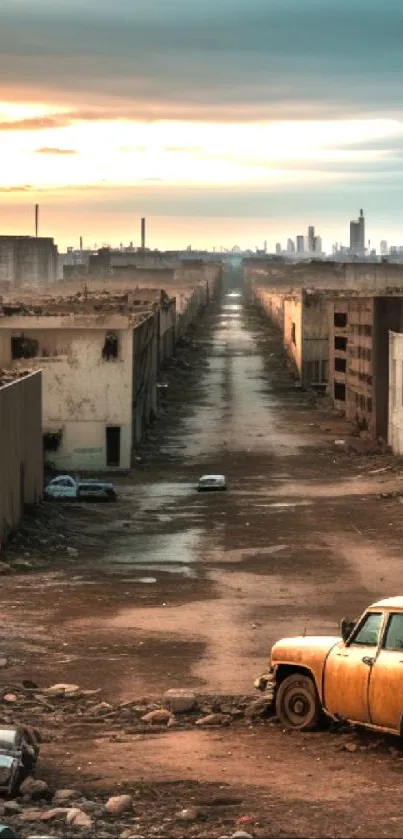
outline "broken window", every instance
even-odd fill
[[[345,401],[346,397],[346,387],[344,383],[335,382],[334,385],[334,396],[335,400],[340,401]]]
[[[334,326],[338,328],[343,328],[347,326],[347,313],[343,312],[335,312],[334,315]]]
[[[340,372],[346,372],[346,359],[338,357],[335,357],[335,371]]]
[[[339,336],[335,336],[334,343],[335,350],[346,351],[347,349],[347,338]]]
[[[291,329],[291,340],[294,345],[296,345],[296,327],[294,322],[292,322]]]
[[[43,443],[44,451],[49,451],[53,452],[58,450],[61,444],[62,440],[62,431],[58,432],[51,432],[43,434]]]
[[[30,358],[35,357],[39,354],[39,346],[38,341],[22,336],[17,336],[11,337],[11,351],[12,359]]]
[[[114,332],[110,332],[106,334],[104,345],[102,351],[102,358],[107,361],[111,359],[116,359],[118,356],[118,335]]]

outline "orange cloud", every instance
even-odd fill
[[[33,152],[37,154],[52,155],[73,155],[78,154],[77,150],[73,149],[67,149],[55,147],[43,147],[38,149]]]

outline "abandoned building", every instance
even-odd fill
[[[27,236],[9,236],[1,235],[0,240],[0,282],[6,282],[12,288],[19,288],[23,286],[30,286],[37,287],[50,285],[57,280],[57,260],[58,254],[57,247],[52,238]]]
[[[21,370],[0,370],[0,464],[0,547],[4,544],[8,537],[18,525],[27,506],[36,504],[42,499],[43,491],[42,409],[42,376],[41,371]]]
[[[159,330],[163,321],[160,317],[160,292],[154,292],[154,299],[140,293],[135,300],[131,295],[80,295],[73,298],[59,298],[33,303],[3,305],[3,316],[0,321],[0,364],[4,366],[41,368],[43,372],[43,424],[45,457],[48,463],[61,470],[81,469],[130,468],[133,448],[140,439],[145,426],[156,412],[156,391],[159,353],[166,346],[164,335]],[[169,312],[173,330],[175,325],[175,308],[171,305],[162,310],[165,314],[165,329],[169,332]]]

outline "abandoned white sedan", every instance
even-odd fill
[[[227,486],[226,483],[226,479],[224,475],[204,475],[200,477],[198,484],[198,492],[207,491],[219,491],[226,490]]]

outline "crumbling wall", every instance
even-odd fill
[[[40,371],[36,371],[31,374],[0,387],[0,540],[0,544],[4,543],[8,536],[17,526],[22,517],[25,505],[35,504],[41,500],[43,493],[42,409],[41,403],[42,393],[42,375]]]
[[[270,290],[261,286],[255,286],[253,290],[252,300],[257,302],[270,319],[283,331],[284,326],[284,304],[285,292],[278,291],[274,288]]]
[[[244,260],[244,280],[247,287],[251,289],[257,286],[276,289],[298,289],[305,288],[342,291],[347,290],[357,291],[363,294],[374,292],[383,293],[389,293],[395,290],[403,290],[403,265],[388,263],[376,263],[358,262],[346,263],[316,260],[311,262],[282,263],[270,262],[259,262]]]
[[[325,297],[322,293],[308,290],[302,292],[303,311],[302,316],[303,340],[303,382],[304,386],[323,385],[327,382],[328,378],[329,334],[328,317]]]
[[[133,447],[140,442],[147,427],[157,412],[157,397],[156,393],[158,362],[159,339],[157,314],[153,313],[133,330],[133,361],[132,368],[133,372],[132,387],[132,431]]]
[[[303,378],[303,297],[302,293],[297,293],[292,296],[286,296],[284,299],[284,320],[283,337],[284,345],[290,357],[293,361],[301,379]]]
[[[391,447],[393,452],[398,455],[403,455],[403,401],[402,397],[403,391],[403,334],[390,331],[389,336],[389,378],[388,443]]]

